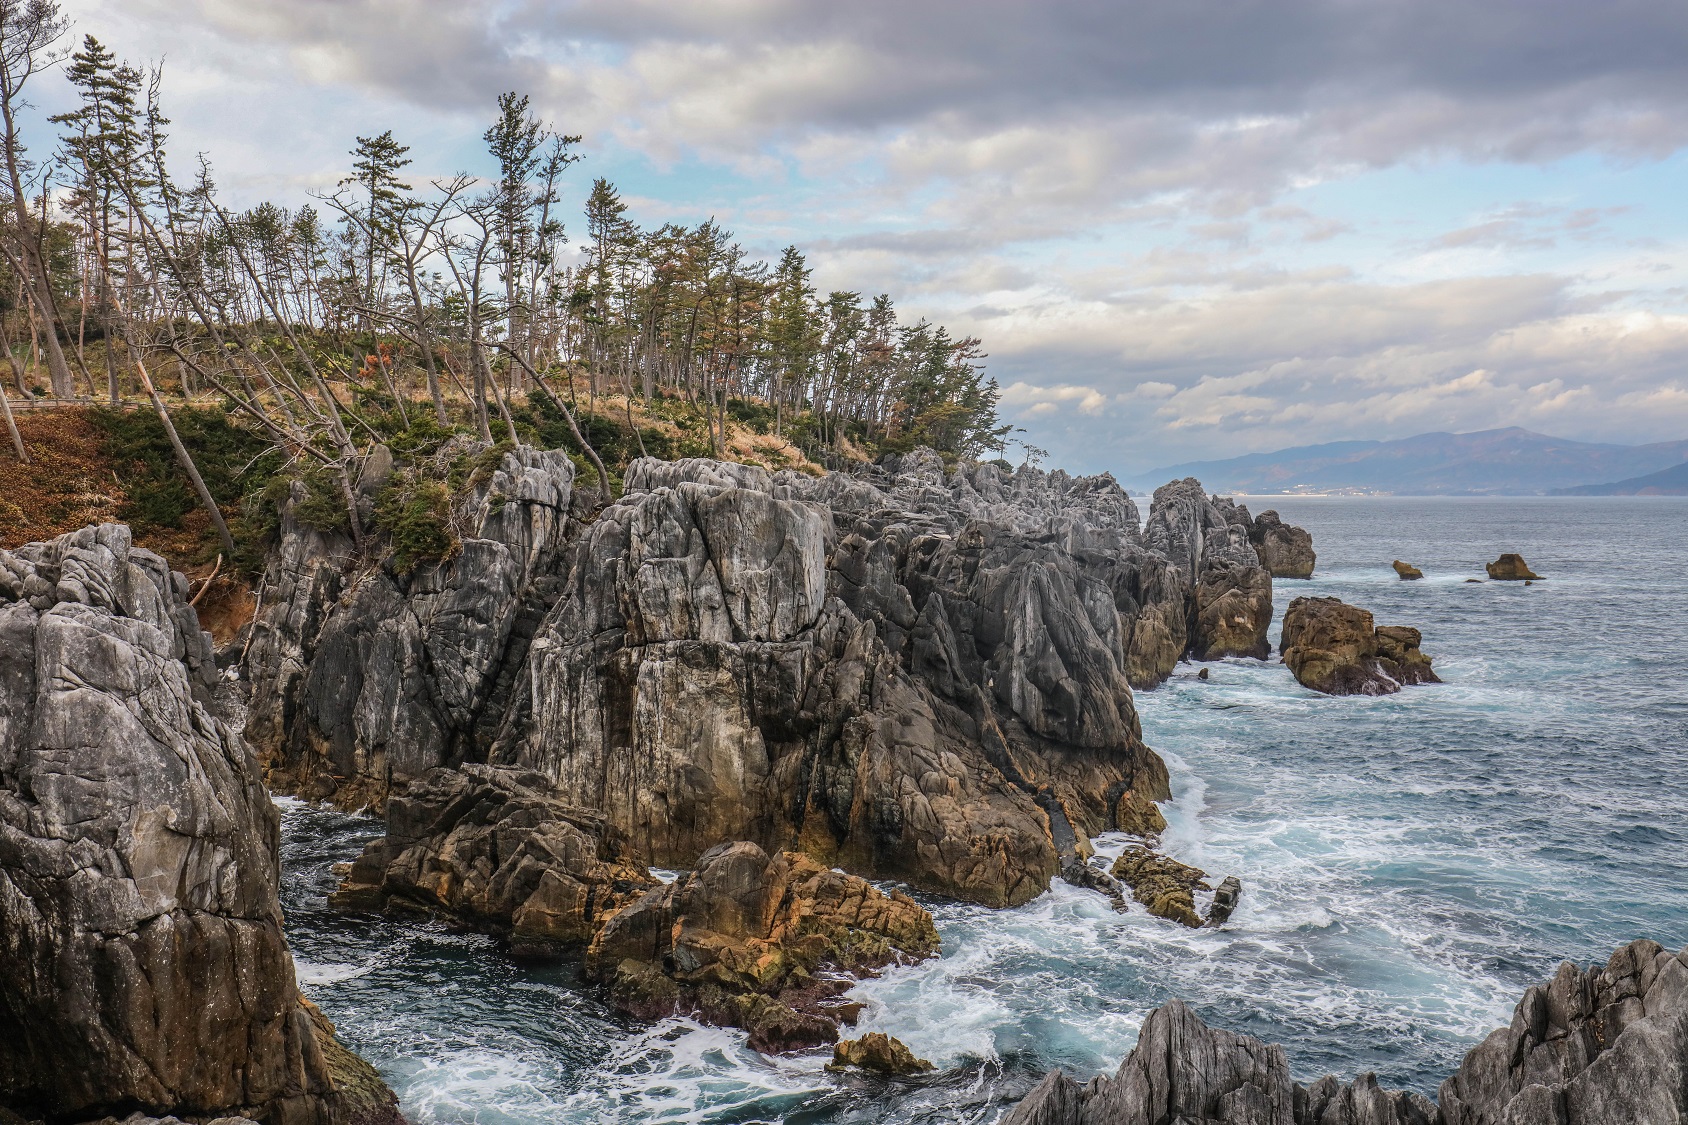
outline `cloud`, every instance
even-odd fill
[[[1688,236],[1599,188],[1565,187],[1556,177],[1569,158],[1595,156],[1609,168],[1653,168],[1688,145],[1688,8],[1671,0],[1493,0],[1295,0],[1229,5],[1210,0],[853,0],[269,0],[82,0],[80,13],[125,54],[169,55],[176,152],[211,151],[225,187],[294,195],[335,181],[353,137],[389,127],[413,148],[418,179],[480,164],[480,137],[497,93],[519,88],[566,130],[587,134],[588,173],[623,182],[642,220],[719,217],[760,254],[794,241],[809,252],[820,286],[893,293],[903,311],[984,335],[1007,414],[1076,465],[1100,468],[1338,438],[1520,424],[1586,437],[1673,437],[1688,433],[1688,292],[1666,286],[1688,255]],[[1429,168],[1470,170],[1442,199],[1381,188],[1337,209],[1319,195],[1327,185],[1366,185]],[[1495,169],[1524,167],[1544,178],[1530,200]]]

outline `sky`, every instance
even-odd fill
[[[346,174],[355,137],[390,130],[410,148],[417,180],[490,168],[480,140],[500,91],[521,90],[558,129],[585,137],[566,201],[578,206],[596,175],[616,183],[643,224],[716,218],[760,257],[793,243],[808,255],[820,288],[890,293],[901,311],[983,339],[1007,420],[1067,469],[1119,472],[1325,441],[1518,426],[1580,440],[1632,443],[1688,438],[1688,6],[1677,0],[1037,0],[264,0],[65,0],[76,25],[131,62],[162,61],[174,153],[205,153],[233,202],[302,204]],[[62,108],[70,91],[56,74],[29,91],[43,116]]]

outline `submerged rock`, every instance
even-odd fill
[[[808,856],[788,851],[771,857],[753,843],[743,842],[715,846],[698,859],[696,868],[673,884],[654,889],[608,919],[587,951],[586,972],[610,984],[614,1003],[642,1019],[695,1012],[710,1022],[745,1028],[755,1049],[776,1052],[835,1042],[839,1023],[854,1021],[854,1008],[836,1000],[857,978],[891,964],[921,960],[938,952],[939,938],[928,913],[905,895],[883,893],[864,880],[829,869]]]
[[[1392,564],[1393,568],[1400,579],[1409,581],[1422,579],[1424,575],[1420,569],[1412,565],[1396,559]]]
[[[1468,1053],[1457,1072],[1441,1084],[1438,1104],[1416,1094],[1381,1089],[1371,1073],[1346,1084],[1329,1075],[1305,1087],[1292,1081],[1283,1048],[1207,1026],[1179,1000],[1149,1013],[1136,1045],[1113,1076],[1101,1076],[1082,1086],[1059,1071],[1052,1072],[1003,1120],[1003,1125],[1319,1125],[1677,1125],[1688,1119],[1688,949],[1674,955],[1645,939],[1618,949],[1604,968],[1581,969],[1566,962],[1546,986],[1531,986],[1516,1008],[1511,1022]]]
[[[1311,534],[1302,528],[1283,523],[1276,510],[1266,510],[1254,519],[1249,535],[1261,563],[1274,578],[1311,579],[1316,561]]]
[[[1333,695],[1379,695],[1396,693],[1402,686],[1441,682],[1431,668],[1431,658],[1420,652],[1421,633],[1414,628],[1399,626],[1374,626],[1371,612],[1331,597],[1315,598],[1304,597],[1293,600],[1285,613],[1282,635],[1283,660],[1301,684],[1314,690]]]
[[[207,1117],[244,1113],[294,1125],[380,1124],[399,1121],[395,1100],[370,1067],[338,1045],[299,995],[277,898],[279,820],[245,742],[206,708],[214,666],[210,645],[185,597],[187,582],[153,553],[132,547],[127,527],[103,525],[0,554],[0,1014],[0,1103],[63,1120],[136,1110]]]
[[[935,1069],[929,1061],[915,1057],[907,1046],[897,1039],[874,1031],[857,1040],[845,1040],[836,1044],[833,1061],[827,1065],[827,1070],[838,1071],[853,1067],[891,1076],[901,1076],[928,1072]]]
[[[1515,553],[1504,553],[1495,562],[1486,564],[1485,569],[1490,579],[1506,581],[1540,580],[1541,576],[1532,572],[1521,556]]]

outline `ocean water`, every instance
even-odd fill
[[[652,1026],[616,1017],[567,965],[543,969],[512,963],[491,939],[430,924],[338,917],[324,908],[332,861],[350,858],[379,827],[372,821],[286,802],[284,809],[284,904],[303,986],[395,1087],[412,1122],[485,1124],[600,1121],[993,1122],[1052,1065],[1084,1077],[1119,1064],[1148,1009],[1179,996],[1214,1024],[1282,1043],[1299,1078],[1374,1070],[1384,1083],[1429,1093],[1487,1031],[1506,1022],[1518,994],[1565,959],[1602,962],[1615,945],[1642,936],[1679,949],[1688,939],[1688,500],[1662,498],[1533,499],[1277,498],[1253,502],[1313,531],[1320,562],[1313,581],[1276,583],[1278,618],[1295,595],[1335,595],[1373,610],[1379,622],[1416,625],[1444,683],[1380,698],[1327,698],[1302,689],[1276,660],[1215,662],[1205,683],[1185,664],[1165,686],[1137,695],[1146,740],[1170,762],[1175,792],[1164,849],[1218,877],[1239,875],[1245,896],[1227,928],[1193,932],[1140,911],[1116,916],[1100,896],[1063,885],[1015,911],[928,901],[945,944],[942,957],[859,985],[864,1030],[887,1030],[941,1067],[934,1077],[898,1081],[826,1075],[824,1052],[769,1060],[746,1049],[742,1035],[676,1019]],[[1548,580],[1534,585],[1464,581],[1503,551],[1517,550]],[[1423,582],[1400,583],[1388,564],[1399,557],[1425,569]]]

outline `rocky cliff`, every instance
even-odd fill
[[[1250,543],[1247,511],[1206,496],[1193,480],[1168,486],[1141,534],[1135,504],[1113,480],[971,463],[950,471],[928,450],[820,479],[711,460],[637,461],[627,468],[624,497],[585,520],[567,520],[572,472],[561,456],[520,451],[460,501],[464,545],[458,557],[403,577],[390,565],[346,569],[340,547],[293,521],[284,524],[245,672],[252,683],[252,736],[268,760],[271,783],[349,805],[381,805],[391,791],[437,767],[484,762],[535,774],[563,801],[600,813],[632,862],[684,866],[719,842],[752,841],[772,854],[792,847],[848,869],[994,905],[1021,903],[1043,890],[1064,856],[1167,793],[1164,766],[1142,743],[1131,689],[1159,683],[1183,656],[1264,655],[1271,580]]]
[[[1004,1119],[1003,1125],[1553,1125],[1677,1125],[1688,1120],[1688,950],[1672,955],[1648,940],[1620,947],[1605,966],[1585,970],[1566,962],[1548,985],[1531,987],[1517,1007],[1510,1027],[1493,1032],[1440,1087],[1438,1104],[1416,1094],[1383,1090],[1369,1073],[1345,1085],[1329,1075],[1305,1087],[1292,1080],[1282,1048],[1207,1026],[1178,1000],[1149,1014],[1137,1043],[1113,1077],[1101,1076],[1082,1086],[1055,1070]]]
[[[205,708],[215,670],[209,643],[186,599],[186,581],[150,552],[132,548],[126,527],[105,525],[0,554],[0,922],[1,1104],[61,1119],[133,1110],[208,1116],[237,1111],[281,1123],[396,1122],[393,1099],[368,1068],[323,1032],[298,994],[277,898],[278,817],[244,742]]]

